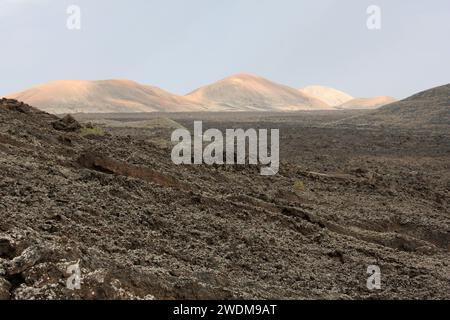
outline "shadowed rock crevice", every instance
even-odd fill
[[[189,189],[186,185],[178,181],[174,178],[144,167],[140,167],[121,162],[102,155],[94,154],[88,152],[83,154],[78,158],[77,162],[82,166],[89,169],[108,174],[112,174],[135,178],[154,183],[164,187],[169,187],[179,189]]]

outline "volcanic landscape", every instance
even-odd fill
[[[404,299],[450,299],[450,116],[450,89],[448,85],[375,110],[299,110],[291,112],[259,112],[112,113],[53,115],[13,99],[3,99],[0,103],[0,299]],[[205,128],[280,129],[280,172],[274,176],[260,176],[258,166],[243,165],[237,166],[177,166],[172,163],[170,134],[177,128],[192,128],[194,120],[202,120]],[[67,289],[67,268],[78,261],[81,268],[82,282],[80,291]],[[381,290],[369,290],[367,268],[372,265],[380,266],[382,276]],[[407,113],[406,120],[384,125],[384,119],[392,119],[391,112],[397,120]]]

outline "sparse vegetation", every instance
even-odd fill
[[[178,123],[168,118],[162,117],[163,118],[148,119],[144,120],[132,121],[107,120],[103,119],[102,120],[94,121],[94,125],[100,125],[104,127],[112,128],[133,129],[174,129],[172,130],[179,129],[184,129],[184,127]]]

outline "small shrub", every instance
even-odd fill
[[[105,136],[106,133],[103,128],[97,127],[88,128],[90,127],[85,127],[81,129],[80,135],[84,137],[89,136]]]
[[[294,191],[297,193],[305,192],[306,190],[306,189],[305,185],[303,181],[297,180],[296,182],[295,180],[294,187]]]

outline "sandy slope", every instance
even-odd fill
[[[104,81],[56,81],[34,87],[30,89],[8,96],[33,105],[44,111],[52,113],[75,113],[79,112],[86,113],[131,112],[143,112],[166,111],[170,112],[185,111],[200,111],[202,107],[185,99],[185,98],[174,95],[156,87],[144,85],[128,80],[108,80]]]
[[[322,101],[305,94],[297,90],[268,80],[254,75],[246,74],[239,74],[224,79],[215,83],[201,88],[186,96],[193,102],[208,105],[209,110],[222,111],[228,110],[233,111],[280,111],[303,110],[330,109],[334,109]]]
[[[385,96],[378,96],[380,97],[362,98],[357,98],[349,101],[338,106],[339,109],[376,109],[389,104],[398,101],[394,98]]]
[[[319,86],[315,85],[316,86],[309,86],[299,90],[300,92],[318,99],[323,101],[327,104],[331,106],[338,106],[354,99],[351,95],[333,88],[323,86]]]

